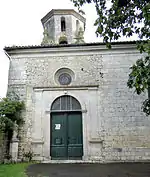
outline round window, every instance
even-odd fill
[[[62,73],[61,75],[60,73],[58,80],[61,85],[69,85],[70,84],[72,79],[70,75],[67,73]]]
[[[67,68],[60,68],[60,69],[56,71],[54,77],[56,84],[64,86],[66,85],[70,85],[74,80],[75,79],[75,75],[73,71],[71,69]]]

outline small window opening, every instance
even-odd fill
[[[66,27],[65,18],[63,17],[61,17],[61,29],[62,33],[64,31],[66,31]]]
[[[63,41],[59,42],[59,44],[68,44],[68,42],[66,41]]]
[[[76,31],[79,31],[79,22],[80,21],[76,20]]]

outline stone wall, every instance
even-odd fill
[[[102,128],[100,136],[103,136],[103,146],[102,151],[105,161],[118,161],[120,160],[125,161],[129,161],[150,159],[150,130],[149,132],[150,117],[146,117],[141,111],[142,100],[144,100],[146,95],[137,96],[134,91],[127,88],[127,82],[128,78],[129,68],[136,60],[136,59],[140,58],[139,54],[135,52],[129,53],[129,51],[124,51],[124,53],[115,53],[111,55],[105,55],[103,61],[103,74],[104,72],[103,83],[99,90],[99,101],[98,106],[99,116],[101,120],[99,126]]]
[[[86,56],[78,55],[80,56],[58,56],[60,57],[55,56],[40,58],[31,58],[30,60],[26,61],[26,67],[27,83],[35,87],[41,87],[60,86],[55,81],[55,72],[61,68],[68,68],[72,70],[75,74],[75,79],[72,81],[71,86],[90,85],[99,84],[98,78],[99,79],[101,80],[99,72],[101,71],[102,64],[101,63],[102,61],[101,56],[94,55],[90,55]]]
[[[48,30],[48,32],[50,39],[53,39],[51,40],[55,41],[54,37],[55,35],[55,26],[54,17],[51,17],[46,23],[44,26],[45,27],[43,28]]]
[[[98,160],[102,162],[123,161],[135,161],[150,159],[150,132],[149,127],[150,121],[150,117],[147,117],[142,113],[141,108],[142,101],[146,98],[146,95],[136,95],[133,91],[127,88],[127,83],[129,71],[129,67],[139,58],[141,57],[133,45],[122,44],[114,46],[112,50],[108,50],[103,46],[85,46],[39,49],[29,49],[25,53],[22,49],[14,54],[9,54],[13,56],[10,65],[9,82],[9,88],[16,88],[26,103],[26,108],[25,119],[26,123],[24,129],[24,139],[25,149],[29,150],[32,146],[38,159],[48,158],[50,155],[50,107],[53,100],[59,96],[64,95],[64,90],[69,95],[76,97],[80,102],[84,111],[83,117],[84,159],[87,160]],[[56,82],[55,73],[61,68],[69,68],[74,72],[75,76],[70,86],[64,88]]]

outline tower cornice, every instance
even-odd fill
[[[72,9],[52,9],[51,11],[44,16],[41,20],[42,24],[43,24],[53,16],[56,15],[72,15],[79,19],[80,20],[84,23],[86,22],[86,19],[81,15],[74,10]]]

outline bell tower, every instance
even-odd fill
[[[52,9],[48,14],[44,16],[41,20],[44,30],[44,37],[42,43],[44,44],[48,44],[52,43],[57,44],[67,44],[76,43],[78,36],[81,32],[84,33],[86,21],[86,19],[81,15],[72,9]],[[84,41],[84,39],[81,40]]]

